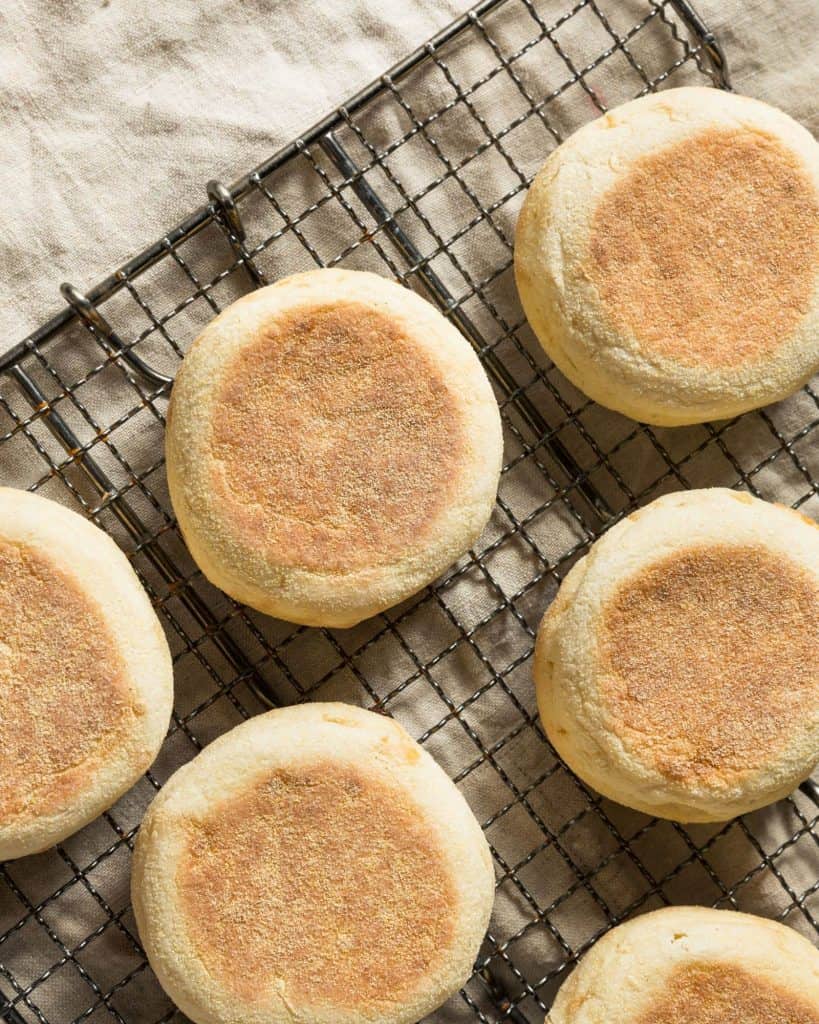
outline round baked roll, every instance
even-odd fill
[[[234,598],[270,615],[309,625],[348,627],[403,600],[438,576],[476,541],[493,508],[501,464],[502,440],[499,412],[487,377],[468,342],[434,307],[409,290],[374,274],[340,270],[318,270],[291,276],[239,299],[207,326],[189,352],[174,385],[167,426],[167,471],[173,506],[189,549],[207,578]]]
[[[489,849],[478,824],[456,787],[427,753],[393,720],[355,707],[329,702],[270,711],[234,728],[176,773],[155,799],[143,823],[135,849],[132,892],[139,933],[153,969],[169,996],[196,1024],[293,1024],[413,1024],[454,994],[468,978],[486,930],[494,896],[494,875]]]
[[[606,532],[570,571],[540,627],[535,650],[534,672],[540,716],[551,743],[575,773],[607,797],[647,813],[682,821],[722,821],[787,796],[819,763],[819,534],[816,524],[792,510],[731,490],[715,488],[665,495]]]
[[[58,503],[21,490],[0,487],[0,861],[40,852],[72,834],[113,804],[152,763],[167,732],[172,706],[172,667],[167,642],[150,603],[126,557],[103,531]]]
[[[547,1024],[790,1024],[819,1024],[819,953],[809,941],[785,925],[749,914],[698,907],[669,907],[636,917],[606,933],[588,952],[560,990],[547,1019]]]
[[[797,389],[819,370],[819,146],[810,133],[782,112],[753,99],[708,88],[676,88],[624,104],[580,129],[549,156],[527,195],[516,230],[515,269],[518,290],[531,327],[558,368],[595,401],[641,421],[671,426],[727,417],[779,400]]]

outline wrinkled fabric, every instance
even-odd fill
[[[0,120],[3,126],[3,158],[0,162],[0,349],[18,341],[62,306],[56,287],[65,279],[87,289],[202,202],[205,182],[212,177],[235,180],[428,38],[469,6],[465,0],[249,0],[245,2],[179,0],[172,4],[146,4],[130,0],[12,0],[0,6]],[[700,0],[699,9],[724,41],[738,89],[780,105],[815,129],[815,69],[819,64],[819,6],[811,0]]]

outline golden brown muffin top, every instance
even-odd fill
[[[693,963],[678,967],[662,982],[662,993],[657,995],[638,1018],[635,1024],[727,1024],[735,1021],[744,1024],[819,1024],[819,1008],[796,992],[780,986],[738,966],[719,963]]]
[[[5,822],[52,813],[73,805],[118,743],[129,722],[143,710],[134,704],[125,666],[115,640],[100,610],[69,575],[43,554],[22,544],[0,540],[0,820]]]
[[[243,1000],[263,999],[274,981],[283,985],[283,997],[294,1005],[381,1010],[409,995],[452,945],[457,895],[436,838],[403,788],[388,779],[376,779],[361,769],[328,761],[278,770],[253,783],[244,794],[214,809],[206,819],[188,823],[188,838],[177,869],[180,903],[191,942],[208,970]]]
[[[759,130],[712,128],[639,158],[602,197],[593,216],[588,273],[599,292],[607,314],[620,331],[633,333],[644,350],[692,366],[723,368],[763,360],[781,345],[808,310],[819,264],[819,194],[798,158],[776,139]]]
[[[255,342],[245,347],[227,366],[212,416],[213,479],[217,494],[247,544],[266,553],[276,565],[339,573],[392,562],[429,529],[440,510],[446,507],[466,443],[456,398],[438,370],[404,326],[369,306],[354,302],[301,308],[266,324]]]
[[[819,705],[819,586],[800,565],[761,549],[726,544],[691,548],[664,557],[623,582],[607,603],[602,619],[601,650],[605,670],[599,687],[613,730],[630,742],[636,755],[671,780],[699,782],[737,779],[762,768],[789,741],[795,728]]]

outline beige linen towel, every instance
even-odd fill
[[[91,286],[202,202],[205,182],[214,176],[230,181],[250,169],[469,7],[466,0],[177,0],[172,4],[119,0],[9,0],[0,6],[0,119],[3,135],[0,188],[0,351],[23,337],[62,306],[56,287],[66,278],[83,289]],[[781,105],[811,127],[816,127],[815,70],[819,64],[819,4],[810,0],[699,0],[699,10],[725,42],[737,89]]]

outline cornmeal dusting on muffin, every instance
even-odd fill
[[[819,1024],[819,1011],[797,993],[736,965],[700,962],[677,967],[663,982],[663,993],[655,998],[634,1024],[727,1024],[732,1021],[744,1024]]]
[[[272,554],[279,565],[305,568],[324,573],[350,571],[364,566],[387,565],[430,527],[441,508],[447,507],[462,459],[465,433],[453,394],[433,362],[395,321],[366,305],[351,302],[296,310],[271,324],[267,334],[234,357],[220,389],[212,424],[215,488],[237,524],[237,532]]]
[[[264,999],[273,978],[283,985],[283,997],[295,1005],[378,1010],[403,1001],[446,956],[453,943],[457,896],[437,840],[404,790],[387,779],[375,780],[358,769],[329,762],[291,770],[277,769],[203,821],[192,822],[177,873],[181,904],[191,942],[208,969],[244,1000]]]
[[[775,139],[757,130],[713,128],[639,158],[599,201],[592,222],[588,273],[599,292],[608,316],[621,332],[632,333],[644,350],[689,365],[723,368],[770,357],[809,311],[819,257],[819,193],[797,157]]]
[[[808,572],[789,560],[749,546],[715,545],[681,551],[656,562],[621,584],[604,611],[601,638],[604,672],[599,688],[614,733],[622,736],[636,756],[674,781],[737,779],[764,766],[791,737],[794,730],[819,704],[819,586]]]
[[[9,822],[19,817],[44,815],[74,806],[78,792],[89,787],[94,771],[108,756],[136,715],[125,667],[116,642],[100,610],[69,576],[45,555],[19,544],[0,540],[0,821]]]

